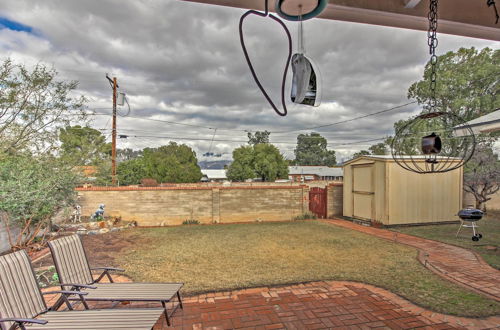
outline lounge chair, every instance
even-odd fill
[[[106,267],[90,268],[88,261],[81,239],[78,235],[70,235],[49,242],[49,245],[62,288],[64,290],[75,290],[87,293],[85,297],[85,301],[104,301],[121,302],[125,301],[154,302],[160,302],[165,311],[165,315],[168,325],[170,325],[170,319],[179,306],[183,309],[181,297],[179,291],[184,283],[114,283],[113,279],[110,272],[124,270],[110,267]],[[173,301],[177,298],[178,303],[174,305],[170,313],[167,310],[167,303]],[[103,272],[94,280],[92,274],[92,270],[98,270]],[[106,276],[110,283],[98,283]],[[69,300],[76,300],[76,297],[70,297]]]
[[[83,302],[87,293],[70,291],[53,291],[42,293],[38,285],[35,274],[27,254],[23,249],[0,257],[0,329],[5,330],[18,328],[23,329],[42,329],[46,330],[65,329],[93,330],[106,329],[152,329],[164,312],[163,308],[147,309],[137,309],[127,308],[99,310],[85,310],[77,311],[73,310],[67,299],[71,296],[78,296]],[[56,312],[48,308],[42,294],[61,294],[63,298],[68,304],[69,311]]]

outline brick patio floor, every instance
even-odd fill
[[[323,281],[289,286],[269,288],[257,288],[228,292],[218,292],[183,298],[184,310],[178,309],[172,319],[172,326],[168,328],[163,318],[154,329],[359,329],[497,329],[500,324],[500,317],[491,317],[484,319],[477,319],[457,317],[430,312],[413,304],[390,292],[373,286],[359,283],[338,281]],[[134,303],[118,305],[117,308],[144,307],[159,307],[155,304],[145,304]],[[109,303],[92,304],[92,308],[109,308]],[[55,301],[56,297],[47,297],[49,305]],[[124,276],[118,280],[127,281]]]
[[[459,247],[439,242],[392,231],[359,225],[349,221],[343,220],[335,219],[333,220],[325,220],[325,222],[335,225],[369,234],[375,236],[414,247],[420,250],[419,257],[419,261],[435,273],[445,278],[483,295],[495,300],[500,301],[500,271],[489,266],[480,256],[469,250]]]

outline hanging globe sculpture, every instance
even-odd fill
[[[475,137],[472,128],[469,126],[458,116],[448,112],[427,112],[411,119],[403,126],[398,130],[392,141],[391,148],[392,158],[404,169],[418,173],[434,173],[447,172],[458,168],[462,166],[472,157],[475,147]],[[457,134],[453,129],[460,126],[461,134]]]

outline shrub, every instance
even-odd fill
[[[306,212],[302,214],[294,217],[293,220],[302,220],[317,219],[317,216],[315,214],[307,212]]]
[[[194,219],[190,219],[183,221],[183,223],[181,224],[185,225],[200,224],[200,222],[198,220]]]

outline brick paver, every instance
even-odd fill
[[[500,323],[500,317],[491,317],[484,319],[479,319],[456,317],[431,312],[414,305],[400,297],[383,289],[360,283],[340,281],[324,281],[289,286],[268,288],[256,288],[227,292],[216,292],[183,298],[184,309],[178,309],[172,320],[172,327],[167,327],[165,320],[161,320],[154,329],[328,329],[416,329],[496,329]],[[119,304],[116,308],[145,307],[159,307],[154,304]],[[92,308],[109,307],[108,303],[92,304]],[[49,305],[57,297],[47,297]],[[127,278],[121,277],[122,282]]]
[[[414,247],[420,250],[419,257],[419,261],[435,273],[445,278],[490,298],[495,300],[500,301],[500,271],[495,269],[490,266],[479,256],[470,250],[447,244],[392,231],[365,226],[344,220],[335,219],[333,220],[324,220],[328,223],[376,236],[382,238]]]

